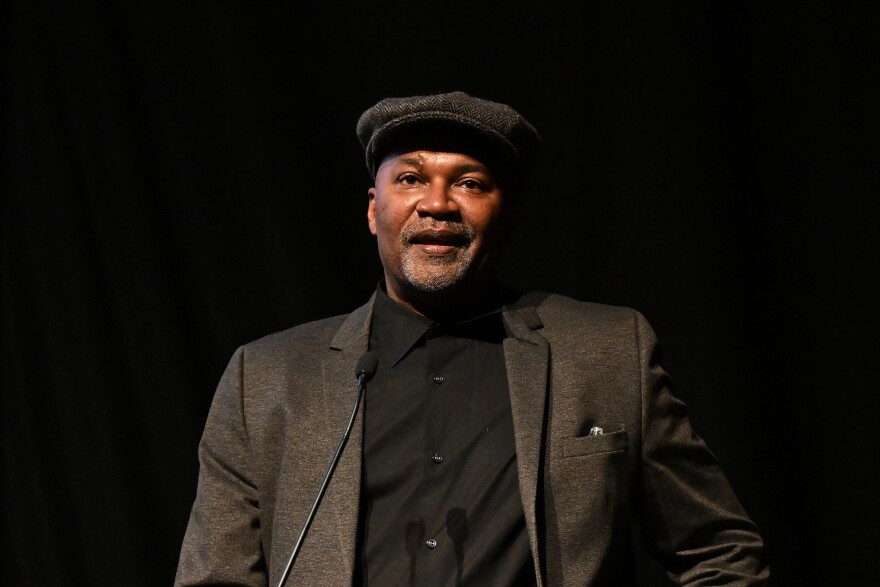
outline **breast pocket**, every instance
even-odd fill
[[[547,501],[553,505],[550,516],[555,521],[561,547],[560,562],[566,576],[577,577],[589,576],[596,571],[598,561],[602,561],[612,549],[613,542],[622,536],[628,526],[629,474],[628,433],[623,429],[598,435],[561,438],[561,457],[553,463],[552,479],[547,490]]]
[[[580,457],[607,453],[622,452],[626,451],[628,447],[628,439],[626,429],[613,432],[591,436],[569,437],[562,439],[563,458]]]

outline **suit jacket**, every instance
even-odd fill
[[[685,406],[669,392],[667,376],[656,362],[657,340],[644,318],[633,310],[580,302],[556,295],[529,294],[503,313],[508,336],[503,345],[513,415],[521,497],[539,586],[622,585],[632,583],[631,542],[637,532],[672,577],[686,585],[763,585],[768,577],[761,538],[737,501],[711,453],[690,428]],[[182,549],[175,585],[276,585],[353,407],[356,361],[368,348],[373,299],[349,315],[305,324],[238,348],[219,384],[199,449],[201,467],[197,494]],[[289,585],[351,585],[355,567],[361,476],[362,430],[360,414],[290,576]],[[589,435],[592,426],[602,427],[604,434]]]

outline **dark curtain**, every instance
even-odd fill
[[[369,179],[353,129],[359,113],[381,97],[458,90],[512,104],[541,130],[546,148],[503,272],[509,283],[642,310],[664,341],[665,366],[746,507],[766,537],[777,585],[865,585],[871,582],[876,531],[878,397],[876,317],[878,153],[876,133],[876,23],[864,4],[739,2],[573,3],[365,3],[225,2],[179,3],[8,1],[2,9],[2,323],[3,585],[170,585],[196,484],[196,448],[217,379],[237,345],[297,323],[349,311],[367,299],[381,273],[365,217]]]

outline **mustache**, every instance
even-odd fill
[[[439,221],[428,219],[424,221],[416,221],[405,227],[401,234],[401,240],[406,245],[424,243],[428,242],[458,246],[468,246],[475,238],[475,233],[473,229],[464,223],[459,222]]]

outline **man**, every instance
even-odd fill
[[[669,393],[667,376],[656,363],[656,341],[648,324],[636,311],[580,302],[550,294],[517,295],[497,283],[494,273],[499,251],[520,202],[519,187],[539,148],[538,132],[511,107],[456,93],[381,101],[362,115],[357,128],[375,184],[369,191],[368,224],[377,241],[385,278],[370,302],[348,315],[303,325],[244,346],[236,352],[218,388],[200,447],[201,472],[198,491],[181,554],[177,585],[270,585],[278,583],[354,405],[354,369],[368,348],[379,361],[353,429],[291,571],[290,585],[632,585],[632,545],[637,530],[671,577],[686,585],[762,585],[768,579],[761,539],[731,491],[711,453],[691,429],[683,404]]]

